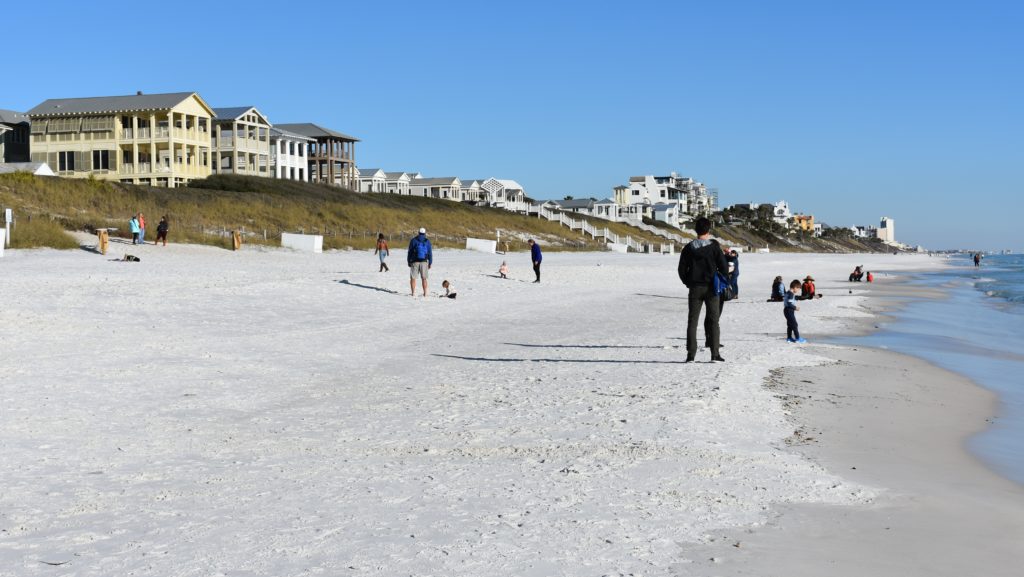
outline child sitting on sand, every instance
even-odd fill
[[[507,264],[504,260],[500,266],[498,271],[500,278],[505,279],[509,278],[507,277],[509,270]]]
[[[800,280],[793,280],[790,284],[790,289],[785,293],[784,302],[784,313],[787,323],[787,342],[794,343],[804,343],[808,341],[800,337],[799,333],[798,324],[795,313],[799,308],[796,304],[797,298],[795,291],[800,289],[801,285]]]
[[[810,274],[805,278],[801,288],[801,294],[798,298],[798,300],[811,300],[815,298],[822,298],[823,295],[816,293],[815,280]]]
[[[452,284],[447,280],[442,281],[442,286],[445,290],[445,294],[439,296],[442,298],[446,297],[454,300],[457,296],[457,292],[452,291]]]
[[[768,302],[783,302],[786,290],[781,276],[776,276],[774,280]]]

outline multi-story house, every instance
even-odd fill
[[[792,216],[792,222],[800,231],[813,233],[815,229],[814,215],[810,215],[796,214]]]
[[[271,147],[270,162],[274,178],[291,180],[303,182],[309,182],[309,169],[307,153],[309,147],[315,140],[305,136],[280,129],[280,127],[272,126],[270,130]]]
[[[22,163],[30,161],[30,150],[29,146],[30,132],[30,119],[26,114],[8,110],[0,109],[0,163]]]
[[[461,200],[460,190],[461,186],[461,181],[456,177],[440,177],[438,178],[413,178],[410,183],[410,192],[414,196],[457,201]]]
[[[195,92],[144,95],[140,93],[129,96],[54,99],[46,100],[27,113],[31,120],[31,157],[33,162],[46,162],[60,176],[84,178],[90,177],[136,184],[173,187],[210,175],[210,158],[212,110]]]
[[[484,180],[476,179],[461,179],[460,195],[463,202],[474,203],[486,203],[487,195],[481,186]]]
[[[481,184],[481,187],[486,194],[486,202],[490,206],[516,212],[528,212],[529,205],[522,186],[514,180],[506,179],[489,178]]]
[[[357,176],[359,184],[356,192],[362,192],[385,193],[387,186],[387,180],[386,173],[382,170],[378,168],[367,168],[363,169],[357,169]]]
[[[895,234],[895,226],[894,219],[887,217],[882,217],[878,228],[876,232],[878,238],[884,242],[891,243],[896,243]]]
[[[220,108],[213,109],[215,116],[213,120],[212,147],[213,154],[211,170],[216,174],[236,174],[270,177],[270,160],[271,144],[270,133],[271,125],[264,115],[251,105],[242,107]]]
[[[387,192],[392,194],[405,195],[409,195],[411,178],[406,172],[385,172],[385,183]]]
[[[314,140],[307,149],[308,156],[309,178],[311,182],[323,183],[347,188],[351,190],[357,190],[358,182],[355,171],[355,144],[359,139],[310,123],[287,123],[275,125],[280,129],[305,136]]]

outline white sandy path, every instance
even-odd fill
[[[123,263],[83,251],[9,251],[0,262],[0,405],[0,575],[550,575],[663,574],[674,564],[688,562],[687,547],[716,529],[762,524],[776,503],[863,504],[875,496],[875,489],[851,484],[786,449],[783,440],[793,432],[780,403],[761,385],[770,368],[818,362],[783,339],[780,305],[763,301],[772,277],[814,274],[827,298],[803,306],[800,323],[808,338],[838,327],[843,318],[864,314],[841,280],[856,263],[890,270],[935,266],[930,258],[901,256],[743,255],[740,300],[727,304],[722,322],[727,364],[685,364],[685,290],[676,278],[674,255],[548,254],[542,284],[532,285],[527,255],[509,255],[513,280],[493,278],[502,256],[438,250],[431,292],[449,277],[459,294],[458,300],[410,298],[403,251],[395,251],[391,273],[379,274],[369,252],[298,253],[249,249],[237,253],[197,246],[115,247],[140,256],[142,263]]]

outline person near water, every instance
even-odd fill
[[[864,276],[863,269],[863,264],[856,267],[849,277],[849,281],[854,282],[860,282]]]
[[[159,244],[161,240],[166,247],[167,239],[167,234],[169,230],[169,224],[166,215],[161,217],[161,219],[157,227],[157,235],[156,240],[154,244]]]
[[[975,267],[980,267],[981,255],[981,253],[975,253],[973,257]]]
[[[505,261],[503,261],[500,266],[498,271],[500,278],[504,279],[508,278],[509,267]]]
[[[735,249],[730,249],[726,254],[726,258],[730,271],[729,276],[730,286],[732,289],[734,299],[739,297],[738,282],[738,278],[740,273],[739,254]]]
[[[139,244],[139,233],[140,231],[138,219],[138,215],[134,215],[129,222],[129,228],[132,235],[132,245]]]
[[[801,285],[800,280],[791,281],[789,290],[785,292],[784,309],[784,313],[787,323],[787,342],[794,343],[806,343],[806,339],[801,338],[799,332],[798,324],[795,313],[800,310],[796,304],[797,298],[795,291],[800,289]]]
[[[374,254],[378,255],[380,264],[379,271],[380,272],[390,271],[385,261],[389,254],[389,247],[383,233],[379,233]]]
[[[797,300],[811,300],[815,298],[822,298],[823,295],[816,293],[815,279],[809,274],[804,280],[801,286],[801,293]]]
[[[539,244],[532,239],[528,239],[528,243],[531,248],[531,258],[536,278],[535,283],[540,283],[541,274],[540,270],[542,259],[542,253]]]
[[[442,287],[445,291],[445,294],[439,296],[442,298],[456,299],[457,294],[453,289],[452,284],[447,280],[442,281]]]
[[[782,302],[784,299],[786,290],[784,284],[782,276],[776,276],[773,281],[770,296],[767,302]]]
[[[697,341],[696,334],[702,308],[705,309],[705,331],[710,335],[705,339],[710,346],[712,361],[725,362],[720,354],[719,297],[714,290],[713,284],[716,273],[727,274],[728,268],[723,251],[718,242],[710,238],[711,221],[705,217],[699,217],[694,224],[698,238],[686,245],[681,253],[678,268],[678,276],[688,289],[687,352],[686,362],[694,362],[697,350]]]
[[[417,235],[410,240],[407,257],[407,262],[410,268],[410,288],[413,297],[415,294],[416,282],[417,278],[421,279],[422,289],[424,298],[427,294],[429,269],[432,267],[432,248],[430,240],[427,237],[425,228],[420,228]]]

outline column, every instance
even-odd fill
[[[139,174],[139,149],[138,142],[139,138],[138,115],[134,113],[131,118],[131,125],[133,138],[132,141],[132,174]]]

